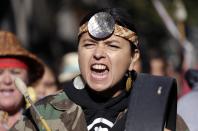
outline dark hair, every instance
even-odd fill
[[[106,12],[112,15],[112,16],[117,24],[129,29],[132,31],[134,31],[137,35],[137,31],[133,22],[133,20],[131,16],[127,11],[127,10],[120,8],[105,8],[101,9],[92,11],[84,17],[81,21],[79,26],[80,26],[87,22],[95,13],[102,12]],[[134,44],[130,44],[132,45],[131,47],[132,49],[136,49],[137,48]]]
[[[133,23],[131,22],[133,21],[130,15],[125,9],[117,8],[105,8],[97,10],[91,12],[84,17],[81,21],[80,24],[80,26],[87,22],[95,13],[102,12],[106,12],[112,15],[112,16],[116,22],[118,24],[131,30],[137,33],[137,32]]]
[[[191,89],[192,87],[193,89],[194,84],[197,83],[198,83],[198,70],[194,69],[190,69],[188,70],[187,70],[185,74],[185,78],[187,82]]]

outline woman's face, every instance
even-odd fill
[[[84,33],[81,37],[79,43],[78,49],[79,57],[79,63],[80,69],[82,76],[87,84],[91,87],[90,88],[96,91],[104,91],[110,88],[111,88],[120,81],[125,74],[130,68],[131,63],[133,58],[131,54],[130,42],[120,37],[113,35],[107,39],[98,41],[90,37],[88,33]]]
[[[23,81],[27,82],[28,80],[28,73],[26,69],[18,68],[14,68],[8,67],[10,68],[0,68],[0,109],[4,110],[10,112],[8,111],[13,111],[17,109],[20,104],[21,106],[22,100],[23,102],[23,97],[21,93],[19,92],[14,83],[14,79],[17,77],[21,78]]]
[[[47,67],[45,67],[45,72],[42,78],[42,79],[39,80],[34,87],[34,88],[36,92],[37,98],[40,99],[48,95],[54,94],[58,89],[58,86],[56,84],[56,80],[54,75],[51,70]]]

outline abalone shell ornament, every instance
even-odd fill
[[[95,37],[96,38],[101,39],[105,38],[109,36],[113,33],[115,25],[115,21],[114,19],[109,13],[105,12],[99,12],[92,16],[88,22],[88,30],[91,36]]]

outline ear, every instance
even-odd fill
[[[140,53],[138,49],[135,49],[133,56],[131,56],[131,61],[130,65],[128,69],[130,71],[132,71],[134,68],[135,63],[137,62],[140,56]]]

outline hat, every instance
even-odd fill
[[[29,77],[29,84],[31,84],[41,78],[44,72],[44,69],[42,61],[35,55],[30,52],[24,48],[22,46],[18,39],[17,39],[15,35],[10,32],[2,31],[0,31],[0,57],[4,57],[2,58],[8,57],[15,58],[19,59],[23,61],[27,64],[29,71],[28,73]]]
[[[71,52],[66,54],[65,54],[62,59],[62,67],[61,72],[58,78],[60,82],[64,82],[70,80],[79,74],[80,74],[80,72],[78,62],[78,56],[77,52]]]

